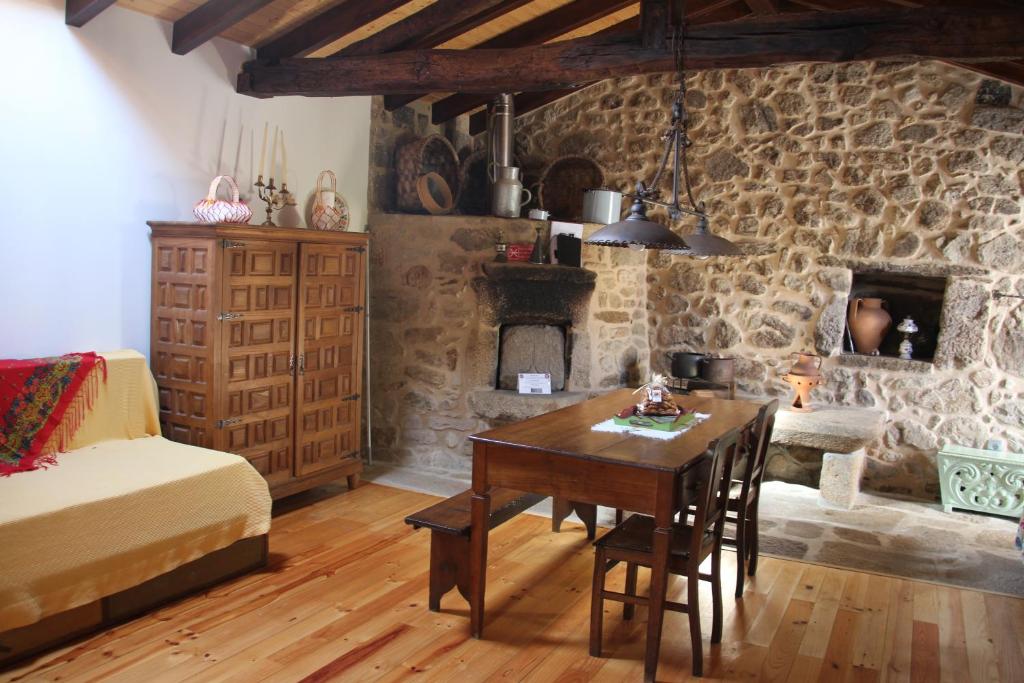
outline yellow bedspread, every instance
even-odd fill
[[[72,442],[78,449],[59,455],[57,467],[0,478],[0,631],[30,624],[46,616],[83,605],[138,584],[241,539],[269,531],[271,502],[265,480],[240,456],[169,442],[158,435],[155,389],[143,357],[135,352],[107,353],[109,378],[93,411]]]

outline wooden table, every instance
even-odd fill
[[[627,434],[591,431],[592,426],[607,419],[638,399],[627,388],[556,411],[471,436],[474,446],[473,455],[470,552],[470,608],[472,636],[479,638],[483,634],[490,490],[498,486],[648,514],[655,518],[656,526],[645,661],[645,680],[653,681],[657,665],[667,581],[666,569],[674,516],[679,506],[681,473],[702,458],[710,443],[731,429],[749,429],[757,415],[760,403],[681,395],[675,399],[682,406],[711,416],[676,439],[662,440]]]

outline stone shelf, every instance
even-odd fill
[[[469,400],[471,409],[479,417],[486,420],[519,421],[576,404],[595,396],[593,392],[575,391],[563,391],[545,395],[530,395],[508,390],[482,390],[471,393]]]
[[[884,426],[884,411],[871,409],[840,407],[819,408],[811,412],[798,412],[782,409],[777,414],[771,442],[781,445],[806,447],[834,453],[852,453],[881,438]]]
[[[498,281],[519,281],[523,280],[545,282],[570,283],[584,284],[594,282],[597,276],[596,272],[580,267],[551,264],[535,264],[527,262],[487,262],[481,267],[488,278]]]
[[[910,359],[905,359],[889,356],[844,353],[835,357],[837,364],[845,367],[864,368],[921,373],[930,373],[934,367],[933,362],[929,361]]]

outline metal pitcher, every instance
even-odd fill
[[[522,205],[528,203],[532,200],[532,193],[524,188],[519,177],[520,168],[512,166],[496,167],[496,177],[492,190],[492,213],[496,216],[512,218],[519,218]]]

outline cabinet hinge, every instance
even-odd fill
[[[218,315],[217,319],[221,321],[242,318],[243,314],[239,313],[229,312],[222,312]]]
[[[350,306],[343,309],[344,312],[356,312],[354,313],[362,312],[365,308],[361,305],[356,305],[354,306]]]
[[[221,243],[223,248],[228,249],[244,248],[246,245],[244,242],[234,241],[226,239],[223,239]]]
[[[362,246],[358,246],[354,247],[349,247],[345,249],[350,252],[363,253],[366,251],[366,247]]]
[[[341,401],[355,401],[360,399],[361,398],[360,394],[356,393],[342,398]]]
[[[241,422],[241,418],[236,417],[236,418],[221,419],[216,421],[216,428],[220,429],[237,424]]]

